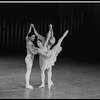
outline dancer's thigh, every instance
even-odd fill
[[[25,61],[27,65],[28,66],[32,66],[32,59],[30,55],[27,55],[25,59]]]

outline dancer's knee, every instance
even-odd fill
[[[27,65],[27,71],[31,71],[32,67],[32,63],[31,65]]]
[[[48,70],[48,73],[50,73],[52,72],[52,68],[50,68],[52,67],[48,68],[47,72]]]
[[[41,74],[45,73],[45,70],[43,69],[41,69]]]

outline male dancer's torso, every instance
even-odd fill
[[[35,47],[35,46],[32,41],[31,41],[28,39],[26,39],[26,46],[27,52],[27,56],[31,57],[32,61],[34,59],[34,55],[38,54],[37,53],[37,47]]]

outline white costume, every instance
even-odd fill
[[[48,34],[47,32],[47,38],[45,42],[46,43],[44,43],[40,41],[40,45],[42,46],[39,46],[38,51],[39,52],[41,52],[45,55],[41,55],[43,54],[39,53],[39,63],[41,71],[41,73],[42,85],[38,86],[40,87],[38,88],[45,87],[45,71],[48,63],[48,59],[47,58],[49,57],[46,57],[45,53],[46,54],[48,50],[47,46],[49,45],[49,49],[55,42],[55,39],[53,35],[52,25],[50,23],[49,27],[50,27]],[[48,77],[52,75],[52,68],[49,68],[47,72],[48,73]],[[49,77],[48,80],[50,80]],[[52,84],[54,83],[52,82],[51,82]]]
[[[60,53],[62,49],[61,44],[64,38],[68,33],[68,29],[64,34],[59,40],[57,44],[50,50],[47,50],[49,51],[45,53],[43,50],[38,50],[38,52],[42,55],[41,60],[42,58],[41,69],[46,70],[47,69],[51,69],[52,71],[52,66],[54,66],[57,59],[58,54]],[[48,86],[49,90],[50,88],[53,83],[51,80],[52,74],[51,70],[50,73],[48,75]],[[49,58],[46,58],[47,57]]]
[[[47,51],[49,52],[44,52],[43,50],[39,50],[38,52],[39,52],[43,55],[45,56],[43,57],[45,59],[46,65],[42,67],[44,68],[41,69],[47,69],[52,66],[54,66],[57,59],[58,54],[62,51],[61,43],[66,35],[67,35],[68,31],[66,31],[63,36],[59,39],[58,43],[50,50]],[[48,56],[49,56],[49,58],[45,57]],[[46,55],[43,54],[45,53]]]

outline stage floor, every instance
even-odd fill
[[[41,85],[41,81],[40,72],[38,61],[38,56],[34,61],[34,63],[32,71],[30,83],[32,84],[34,88],[33,90],[27,89],[25,87],[25,67],[24,56],[7,56],[5,57],[0,57],[0,99],[41,99],[80,99],[100,99],[100,65],[95,63],[88,63],[82,62],[72,61],[68,59],[62,59],[58,58],[58,59],[55,66],[53,68],[53,75],[52,79],[54,83],[54,84],[51,89],[52,90],[48,90],[47,85],[47,80],[46,81],[46,87],[44,88],[38,88],[39,85]],[[47,79],[47,76],[46,78]]]

